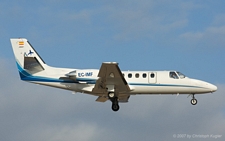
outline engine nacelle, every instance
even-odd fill
[[[65,74],[66,76],[74,80],[76,80],[77,76],[77,71],[75,70],[76,71],[72,71],[67,74]]]

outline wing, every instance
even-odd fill
[[[120,93],[126,93],[130,92],[130,89],[125,79],[124,78],[123,74],[122,74],[118,65],[118,63],[112,62],[105,62],[104,64],[103,62],[98,75],[99,78],[96,82],[95,86],[92,91],[93,93],[100,94],[108,94],[108,92],[114,92],[119,96]]]

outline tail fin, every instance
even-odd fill
[[[46,65],[42,58],[41,58],[32,46],[27,40],[28,39],[20,38],[18,39],[10,39],[12,46],[16,61],[18,69],[19,70],[21,79],[22,79],[27,76],[40,72],[44,70]]]

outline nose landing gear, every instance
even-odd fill
[[[197,104],[197,100],[194,96],[194,94],[192,94],[191,104],[194,105],[196,105]]]

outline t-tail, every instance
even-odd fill
[[[27,39],[21,38],[17,39],[10,39],[15,57],[17,66],[20,75],[20,79],[25,80],[33,75],[38,74],[43,74],[43,73],[48,67],[43,60],[38,54],[32,46]]]

